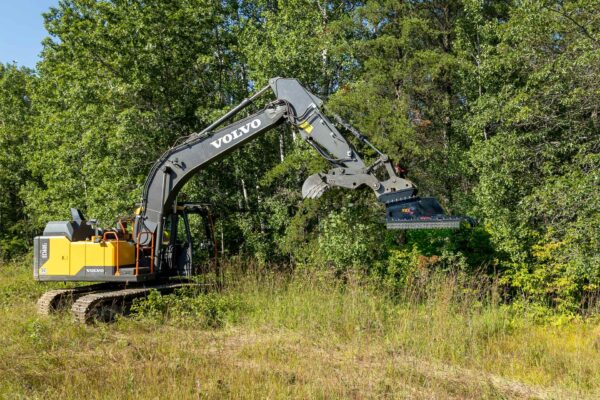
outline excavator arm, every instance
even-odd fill
[[[163,222],[167,216],[173,213],[178,193],[184,185],[197,171],[218,160],[267,131],[283,123],[288,123],[299,130],[303,139],[331,164],[331,170],[310,176],[303,185],[302,193],[305,198],[317,198],[327,189],[334,186],[352,189],[368,186],[373,191],[379,201],[386,205],[386,217],[388,229],[438,228],[457,228],[463,218],[446,217],[435,199],[421,199],[416,196],[417,189],[413,183],[396,175],[390,159],[377,149],[359,132],[342,121],[337,115],[333,117],[361,142],[373,148],[379,156],[372,165],[367,166],[357,153],[321,110],[324,103],[294,79],[272,78],[266,86],[199,133],[190,135],[186,140],[165,152],[153,166],[144,185],[141,211],[136,220],[134,236],[139,245],[148,245],[154,236],[156,264],[160,264],[160,247],[162,242]],[[218,128],[270,89],[277,98],[260,111],[224,127]],[[384,168],[388,178],[380,181],[375,175],[375,171]]]

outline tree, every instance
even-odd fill
[[[29,161],[29,168],[42,184],[31,183],[26,197],[29,211],[39,225],[50,219],[66,217],[70,206],[76,206],[110,224],[116,216],[131,212],[139,197],[145,175],[154,161],[179,137],[187,135],[212,121],[219,112],[246,91],[246,82],[242,79],[239,64],[229,47],[233,37],[227,24],[231,6],[228,2],[176,1],[167,3],[156,1],[128,1],[98,2],[86,0],[63,1],[45,15],[47,29],[51,36],[44,42],[43,59],[39,66],[40,84],[35,96],[40,115],[36,120],[33,143],[35,156]]]
[[[498,43],[482,50],[480,69],[481,94],[472,97],[470,118],[466,126],[474,143],[470,151],[470,160],[478,175],[475,191],[478,213],[484,217],[497,248],[506,253],[509,261],[505,275],[506,281],[526,292],[557,304],[566,301],[569,307],[573,307],[585,288],[595,291],[600,282],[598,272],[598,202],[598,151],[600,144],[598,113],[600,38],[598,6],[596,1],[570,2],[526,2],[512,8],[509,20],[497,25]]]
[[[455,127],[463,111],[460,107],[463,95],[460,90],[458,77],[462,69],[461,60],[456,56],[454,47],[456,24],[464,13],[460,1],[410,2],[371,1],[357,10],[355,18],[356,30],[363,33],[350,43],[357,67],[354,79],[349,84],[342,86],[332,99],[332,106],[370,136],[374,138],[374,142],[398,162],[424,193],[438,196],[447,207],[453,208],[457,203],[456,198],[468,189],[468,183],[461,173],[461,157],[466,146],[464,134]]]
[[[21,197],[21,190],[30,177],[26,165],[26,161],[30,155],[29,140],[34,113],[31,97],[35,82],[35,78],[30,70],[23,68],[18,68],[14,65],[0,65],[0,189],[0,244],[0,258],[6,258],[11,257],[23,251],[30,242],[31,229],[27,223],[27,217],[24,211],[24,203]]]

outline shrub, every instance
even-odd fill
[[[322,223],[318,240],[318,257],[324,262],[340,270],[350,267],[368,266],[384,254],[384,233],[380,224],[371,222],[363,210],[347,207],[343,207],[331,213]]]
[[[153,290],[147,298],[135,300],[132,306],[132,312],[138,319],[149,319],[162,323],[173,321],[191,324],[205,328],[220,328],[229,323],[235,322],[240,316],[242,311],[245,307],[238,296],[216,293],[203,293],[193,289],[181,289],[170,295],[162,295],[157,291]]]

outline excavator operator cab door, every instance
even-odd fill
[[[165,249],[164,258],[164,262],[168,269],[167,275],[174,276],[191,276],[198,273],[197,260],[194,260],[194,247],[202,251],[206,251],[210,258],[213,252],[214,239],[210,214],[206,205],[191,203],[184,203],[176,205],[176,212],[170,215],[167,220],[168,243]],[[200,234],[205,237],[194,240],[190,221],[191,215],[198,215],[201,219],[200,223],[204,226]]]
[[[168,238],[166,233],[163,235],[166,246],[164,249],[164,263],[167,267],[166,275],[173,276],[177,275],[182,276],[191,276],[193,273],[193,242],[190,229],[188,214],[184,211],[178,211],[177,213],[171,214],[168,218],[167,226]]]

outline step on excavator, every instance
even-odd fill
[[[192,203],[177,203],[178,192],[194,174],[268,131],[282,124],[288,124],[297,129],[304,140],[331,165],[329,170],[309,176],[302,186],[303,198],[319,198],[328,188],[339,187],[349,189],[370,188],[386,209],[385,220],[388,229],[422,229],[459,228],[464,222],[471,223],[469,218],[447,216],[435,198],[421,198],[417,196],[417,188],[412,182],[397,175],[389,157],[380,151],[361,133],[333,113],[334,122],[355,137],[359,143],[372,149],[378,158],[368,166],[323,111],[323,101],[306,89],[294,78],[272,78],[269,84],[245,100],[200,132],[191,134],[182,142],[168,149],[153,165],[144,184],[140,206],[132,218],[118,220],[115,228],[101,229],[95,220],[87,220],[79,210],[71,209],[72,221],[49,221],[40,237],[34,237],[34,279],[41,282],[54,281],[96,282],[96,284],[46,292],[38,301],[38,311],[43,315],[69,307],[77,320],[86,323],[96,320],[109,321],[116,315],[127,312],[134,299],[146,297],[153,290],[165,293],[194,284],[189,278],[198,272],[193,267],[192,240],[189,221],[189,214],[200,214],[205,226],[208,250],[215,249],[209,209],[204,205]],[[271,89],[275,98],[261,110],[226,126],[220,127]]]

